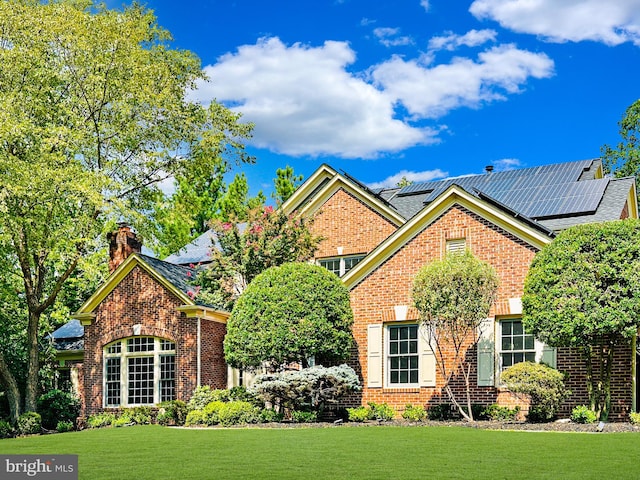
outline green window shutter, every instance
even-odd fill
[[[491,317],[483,322],[480,328],[480,336],[477,348],[477,386],[495,386],[495,351],[494,330],[495,322]]]
[[[367,386],[371,388],[382,388],[382,369],[383,365],[382,350],[382,340],[383,324],[370,324],[368,327],[368,340],[367,344],[368,348],[367,353],[368,363]]]
[[[436,387],[436,361],[435,356],[429,344],[429,337],[428,326],[421,324],[418,329],[418,347],[420,356],[419,359],[419,382],[421,387]]]

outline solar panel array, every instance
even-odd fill
[[[425,203],[433,201],[450,186],[455,184],[474,194],[481,192],[520,213],[532,218],[542,218],[575,214],[583,214],[595,212],[601,200],[609,180],[603,179],[578,181],[585,170],[589,169],[592,164],[591,160],[550,165],[479,175],[474,175],[409,185],[398,192],[398,197],[422,194],[428,194]]]

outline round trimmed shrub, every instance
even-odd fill
[[[74,394],[59,390],[52,390],[39,397],[37,404],[38,411],[41,415],[43,427],[50,430],[55,429],[59,421],[75,423],[80,411],[80,401]]]
[[[25,412],[18,418],[17,427],[18,434],[22,435],[26,435],[37,434],[41,433],[42,427],[42,422],[41,415],[36,412]]]
[[[583,424],[587,424],[594,423],[597,419],[596,413],[583,404],[572,409],[571,416],[571,420],[575,423]]]
[[[423,422],[426,418],[427,414],[423,406],[414,406],[410,404],[407,404],[402,414],[402,418],[411,422]]]

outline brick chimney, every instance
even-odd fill
[[[133,253],[140,253],[141,251],[142,243],[128,225],[124,223],[120,223],[117,231],[107,234],[107,239],[109,243],[109,272],[112,273],[127,257]]]

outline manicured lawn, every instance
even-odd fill
[[[192,430],[147,426],[93,430],[45,436],[0,440],[0,454],[19,453],[78,454],[80,478],[89,480],[154,479],[350,479],[421,479],[425,478],[496,479],[567,479],[638,478],[640,470],[640,435],[631,433],[609,434],[513,432],[479,430],[460,427],[337,427],[333,428]]]

